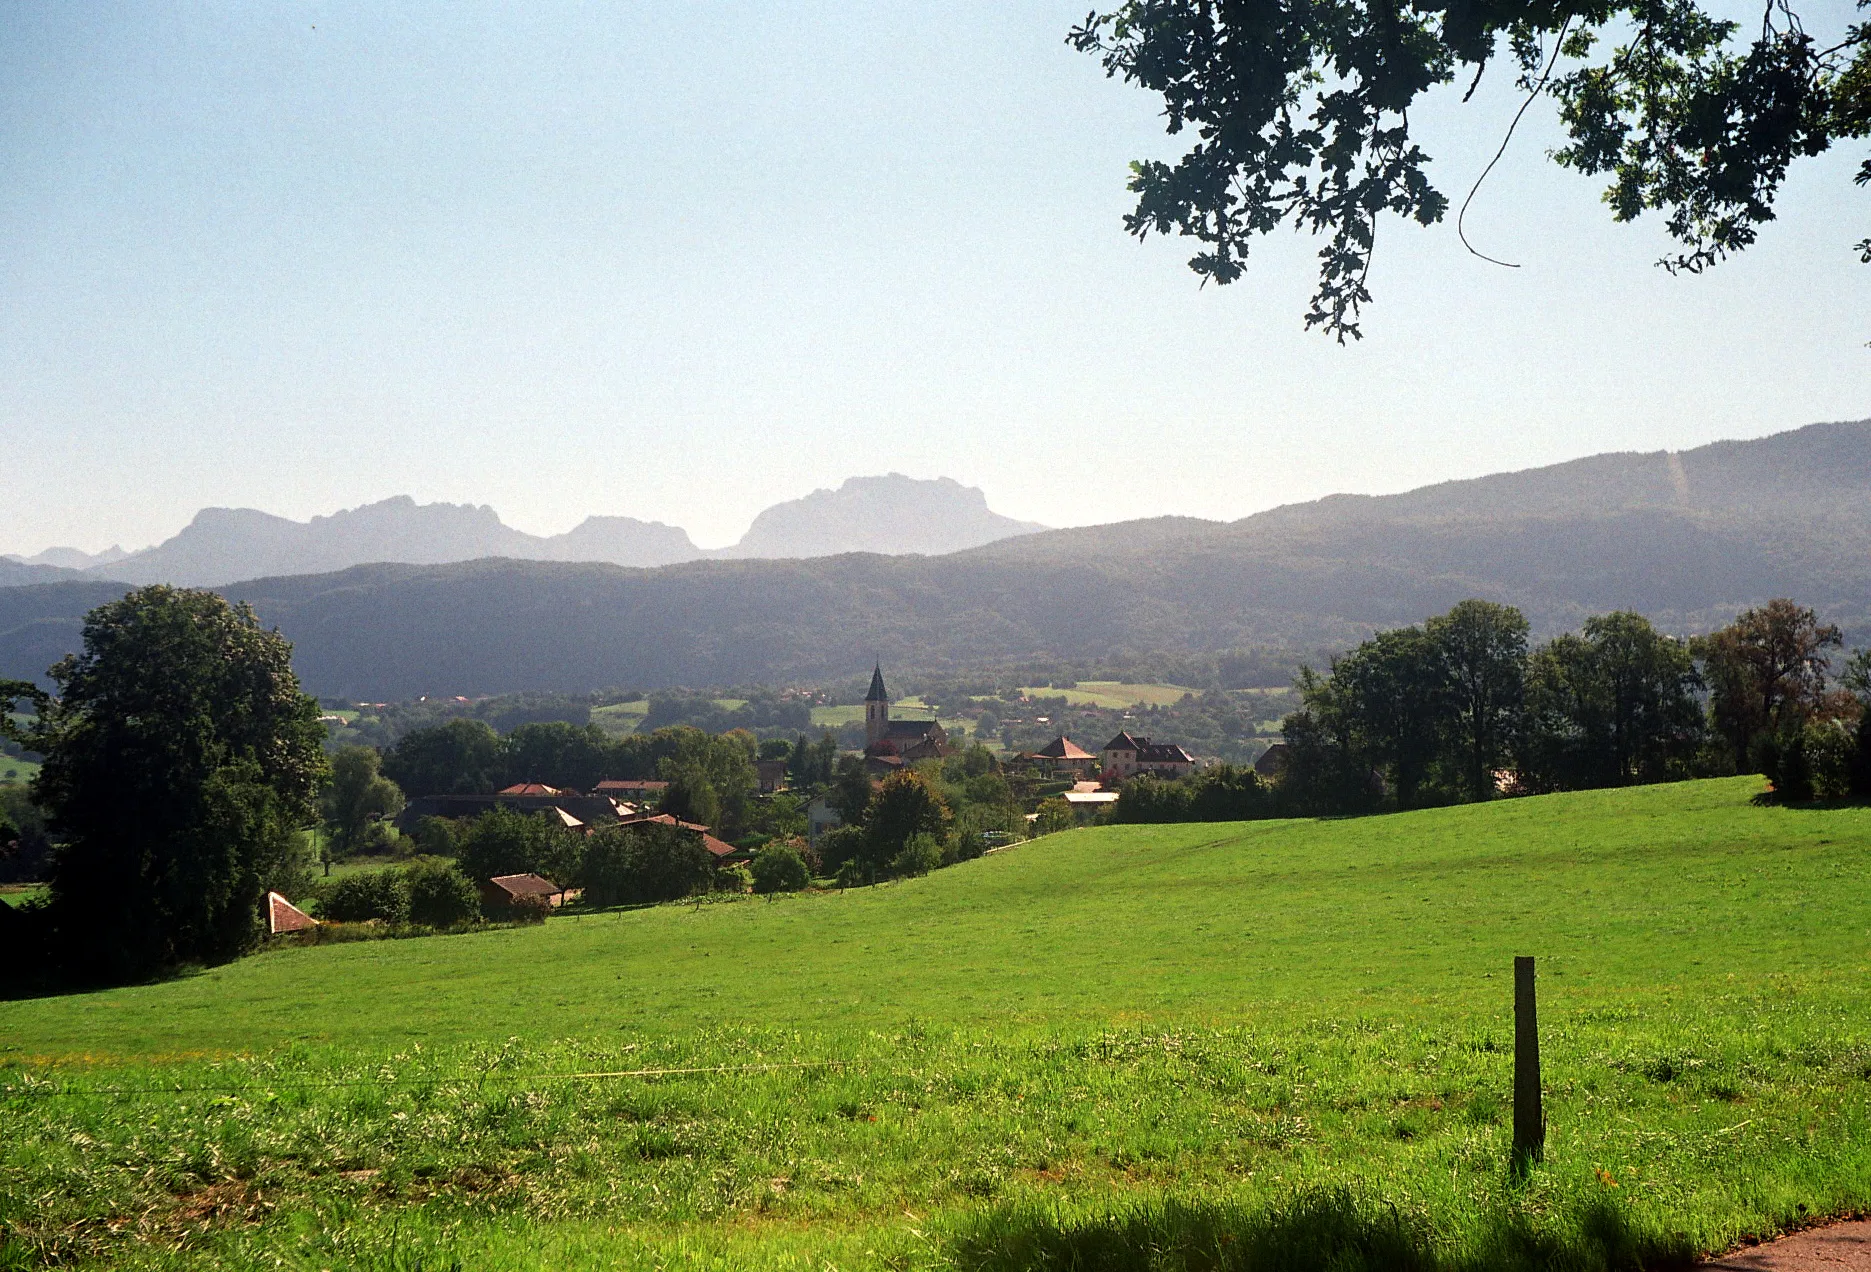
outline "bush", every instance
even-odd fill
[[[925,875],[942,865],[942,851],[940,842],[932,835],[925,832],[911,835],[890,863],[892,873],[898,876],[918,876]]]
[[[1833,800],[1846,798],[1851,794],[1858,752],[1857,732],[1840,719],[1809,723],[1804,730],[1804,748],[1814,793],[1819,799]]]
[[[578,878],[584,842],[564,828],[551,814],[529,814],[501,806],[474,819],[460,835],[459,862],[464,873],[476,883],[502,875],[536,873],[560,883]]]
[[[524,895],[513,899],[499,907],[498,917],[506,921],[528,924],[544,923],[550,912],[550,902],[546,897],[537,895]]]
[[[797,891],[806,888],[810,882],[809,872],[803,856],[792,847],[783,843],[767,845],[758,852],[752,861],[752,876],[753,890],[760,894]]]
[[[1075,826],[1076,820],[1072,808],[1062,796],[1042,801],[1037,808],[1037,819],[1033,824],[1035,836],[1047,835],[1071,829]],[[1128,787],[1123,798],[1129,799]],[[1147,782],[1151,779],[1138,779]]]
[[[710,890],[715,883],[715,860],[698,836],[671,826],[648,822],[606,827],[593,834],[585,843],[584,860],[577,878],[587,902],[596,906],[667,901]]]
[[[821,836],[819,843],[819,852],[825,869],[837,875],[849,863],[857,862],[862,857],[865,844],[865,833],[862,827],[857,825],[842,825],[830,829]]]
[[[716,868],[713,883],[715,890],[742,895],[751,889],[753,881],[752,876],[747,866],[738,863],[730,866],[720,866]]]
[[[331,882],[322,900],[321,917],[341,922],[361,922],[376,920],[392,924],[406,924],[410,918],[411,895],[409,879],[403,870],[383,869],[349,874]]]
[[[480,915],[480,901],[475,885],[452,863],[445,860],[420,860],[409,866],[406,872],[409,917],[413,922],[439,928],[451,927],[475,921]]]

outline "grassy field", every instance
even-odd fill
[[[590,720],[610,735],[623,736],[634,733],[647,715],[649,708],[647,698],[592,708]]]
[[[23,784],[31,781],[38,774],[40,767],[38,763],[17,757],[0,756],[0,783],[16,783]]]
[[[1042,686],[1021,688],[1020,693],[1030,696],[1063,697],[1072,705],[1086,705],[1115,710],[1141,705],[1152,706],[1167,706],[1180,701],[1184,695],[1193,691],[1183,687],[1163,684],[1135,684],[1119,682],[1081,681],[1073,689],[1054,689]]]
[[[802,1268],[1251,1267],[1250,1249],[1340,1247],[1343,1267],[1601,1266],[1620,1250],[1660,1259],[1871,1206],[1871,809],[1791,810],[1752,806],[1757,781],[1745,779],[1532,799],[1379,818],[1075,830],[909,882],[850,892],[633,910],[475,935],[282,950],[160,985],[0,1003],[0,1267],[542,1268],[616,1266]],[[1521,1181],[1507,1171],[1513,954],[1539,955],[1549,1134],[1546,1162]]]

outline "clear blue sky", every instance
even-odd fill
[[[1059,525],[1175,512],[1226,518],[1338,490],[1378,492],[1613,449],[1662,449],[1871,414],[1871,273],[1848,248],[1871,231],[1871,199],[1848,180],[1861,155],[1840,151],[1799,169],[1761,246],[1703,278],[1671,278],[1650,264],[1666,246],[1658,225],[1612,226],[1591,183],[1543,161],[1555,131],[1540,105],[1470,213],[1471,236],[1525,268],[1504,271],[1465,254],[1451,224],[1428,231],[1385,223],[1364,344],[1347,350],[1300,328],[1315,244],[1287,233],[1266,242],[1243,283],[1199,290],[1184,241],[1135,242],[1121,232],[1127,160],[1170,152],[1151,99],[1061,43],[1085,2],[554,4],[214,4],[6,5],[0,24],[0,550],[141,545],[173,534],[200,505],[247,505],[301,518],[395,494],[494,505],[512,525],[555,533],[596,512],[682,524],[706,546],[732,541],[761,506],[866,472],[948,475],[985,488],[998,511]],[[1423,118],[1440,185],[1459,201],[1515,106],[1505,73],[1466,108],[1449,101]],[[1814,14],[1837,25],[1850,6],[1828,0]]]

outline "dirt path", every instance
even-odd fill
[[[1871,1272],[1871,1221],[1850,1221],[1803,1232],[1769,1243],[1741,1250],[1701,1265],[1708,1272]]]

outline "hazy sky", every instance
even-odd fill
[[[1850,183],[1862,146],[1800,166],[1761,245],[1709,275],[1674,279],[1651,265],[1667,244],[1657,223],[1612,226],[1592,182],[1551,167],[1552,113],[1539,104],[1470,212],[1471,238],[1524,268],[1505,271],[1465,254],[1451,224],[1428,231],[1385,222],[1364,344],[1346,350],[1300,326],[1317,244],[1287,233],[1266,241],[1243,283],[1199,289],[1184,240],[1135,242],[1121,231],[1127,161],[1171,151],[1151,96],[1113,81],[1061,42],[1086,2],[522,4],[195,4],[165,3],[7,4],[0,22],[0,550],[147,544],[173,533],[203,504],[246,505],[301,518],[393,495],[494,505],[511,525],[548,534],[597,512],[669,520],[708,546],[733,541],[760,507],[859,474],[898,471],[982,485],[997,511],[1061,526],[1173,512],[1225,518],[1338,490],[1379,492],[1614,449],[1673,448],[1871,414],[1871,274],[1849,247],[1871,231],[1871,198]],[[1459,203],[1515,106],[1500,66],[1472,105],[1423,112],[1436,180]],[[1809,25],[1843,24],[1848,0],[1809,11]]]

